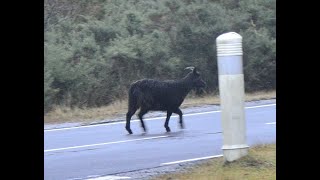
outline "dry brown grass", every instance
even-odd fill
[[[220,97],[218,96],[208,96],[210,95],[198,98],[186,98],[182,105],[182,108],[196,106],[207,105],[220,104]],[[263,100],[268,99],[276,98],[276,91],[260,91],[262,92],[249,93],[245,94],[245,101]]]
[[[193,179],[202,180],[237,180],[241,179],[248,180],[276,180],[276,144],[270,144],[268,145],[262,145],[254,147],[249,149],[249,154],[246,156],[234,162],[230,163],[224,163],[223,157],[210,160],[207,162],[190,168],[188,173],[175,173],[163,175],[154,178],[151,180],[195,180]]]
[[[120,101],[116,101],[110,105],[97,108],[83,109],[77,108],[71,109],[67,107],[63,107],[59,106],[54,108],[51,112],[47,113],[44,117],[44,123],[53,123],[76,122],[91,122],[120,116],[124,116],[127,110],[127,100]],[[181,107],[184,108],[188,107],[205,105],[220,104],[220,100],[218,96],[209,95],[199,98],[194,98],[190,97],[186,98]],[[258,92],[254,93],[246,94],[245,98],[247,102],[248,101],[267,99],[276,98],[276,91],[269,91],[267,92]]]
[[[51,112],[47,113],[44,117],[44,122],[47,123],[54,123],[75,122],[87,122],[105,119],[106,118],[111,118],[116,117],[120,115],[124,115],[126,110],[127,110],[127,101],[116,101],[111,104],[110,105],[97,108],[93,108],[83,109],[78,108],[70,109],[72,108],[58,106],[54,108]]]

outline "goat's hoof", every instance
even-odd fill
[[[180,129],[185,129],[185,126],[181,124],[180,127]]]
[[[147,132],[147,130],[145,129],[143,129],[143,133],[141,134],[146,134]]]
[[[166,130],[168,133],[171,132],[170,128],[166,128]]]
[[[147,129],[144,127],[142,128],[144,132],[147,132]]]
[[[134,133],[130,130],[127,130],[129,134],[133,134]]]
[[[125,129],[129,132],[127,133],[132,134],[132,132],[131,128],[126,126]]]

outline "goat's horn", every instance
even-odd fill
[[[192,71],[193,71],[195,67],[191,67],[193,66],[189,67],[186,67],[185,70],[190,69]]]

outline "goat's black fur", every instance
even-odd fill
[[[145,79],[135,82],[130,86],[129,93],[128,111],[126,115],[126,130],[132,135],[132,131],[130,128],[130,121],[133,114],[140,108],[140,113],[139,111],[138,116],[141,122],[141,125],[146,133],[146,128],[142,119],[143,115],[150,111],[167,111],[167,117],[165,123],[166,132],[170,132],[170,129],[168,125],[170,117],[173,113],[179,114],[179,119],[180,127],[184,129],[182,114],[181,110],[179,108],[182,103],[189,92],[194,88],[202,88],[206,86],[205,82],[201,79],[200,74],[195,68],[191,67],[192,71],[183,78],[179,80],[173,81],[174,80],[161,81],[150,79]]]

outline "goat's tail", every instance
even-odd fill
[[[140,108],[139,97],[141,93],[139,88],[135,83],[133,84],[132,84],[129,90],[128,99],[128,110],[135,111]]]

